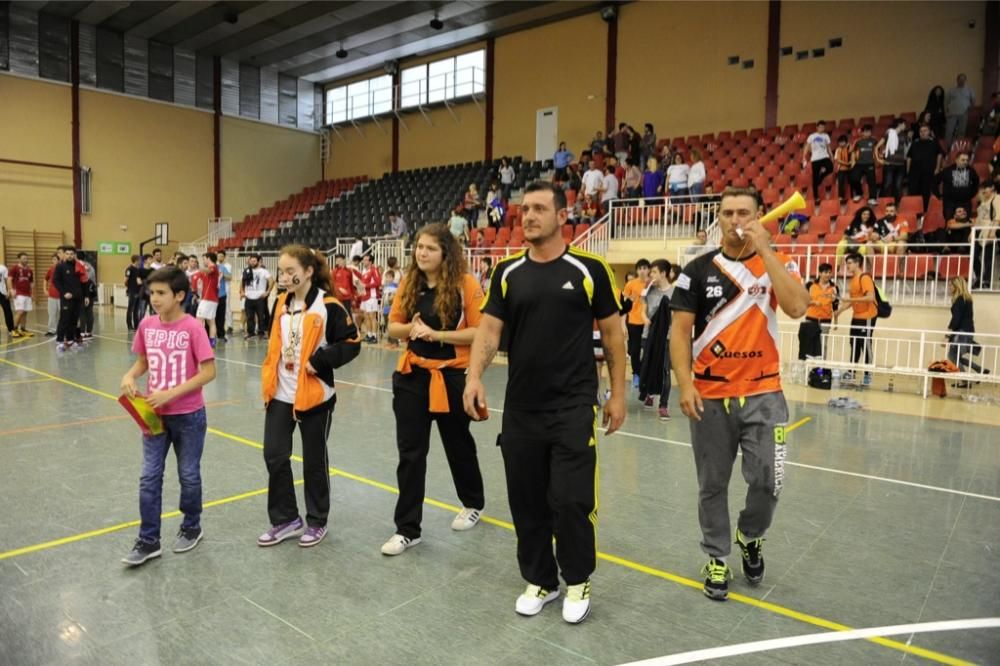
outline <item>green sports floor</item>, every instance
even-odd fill
[[[532,619],[515,615],[512,604],[524,586],[518,572],[501,458],[495,445],[500,414],[474,427],[487,494],[484,523],[465,533],[449,528],[457,501],[437,435],[432,440],[422,544],[395,558],[383,557],[378,547],[392,534],[396,454],[389,382],[397,353],[368,345],[357,360],[338,372],[338,402],[329,443],[333,493],[329,538],[317,548],[258,548],[254,540],[267,526],[259,371],[265,343],[236,340],[218,348],[218,379],[206,389],[210,429],[202,462],[205,538],[197,549],[128,570],[119,561],[137,534],[140,439],[137,428],[115,401],[120,378],[131,362],[122,310],[100,312],[96,338],[84,350],[58,355],[51,337],[0,342],[0,665],[46,664],[617,664],[769,639],[788,639],[766,650],[727,657],[710,653],[702,663],[791,664],[1000,663],[1000,628],[933,625],[925,632],[797,646],[790,636],[1000,616],[1000,437],[995,426],[864,411],[840,413],[823,406],[793,401],[786,484],[765,549],[768,576],[758,588],[749,588],[738,574],[727,603],[709,602],[700,590],[696,486],[688,425],[672,398],[673,422],[661,423],[631,395],[623,433],[601,438],[600,559],[593,581],[593,614],[578,627],[562,622],[557,602]],[[168,546],[178,526],[176,469],[171,455],[164,484],[164,537]],[[497,365],[486,374],[492,407],[501,408],[506,368]],[[735,517],[746,488],[736,465],[729,501]]]

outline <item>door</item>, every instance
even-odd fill
[[[539,109],[536,113],[536,160],[547,160],[552,158],[558,147],[558,106]]]

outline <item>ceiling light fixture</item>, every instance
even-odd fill
[[[429,23],[430,27],[435,30],[439,30],[443,29],[444,25],[443,21],[441,21],[436,15]]]
[[[341,47],[335,54],[337,58],[342,59],[346,59],[348,56],[348,51],[343,48],[343,46],[341,46]]]

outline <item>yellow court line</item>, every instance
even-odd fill
[[[849,631],[852,627],[766,601],[737,593],[729,593],[729,599],[789,618],[810,625],[836,631]],[[642,573],[700,591],[703,586],[701,582],[610,554],[598,551],[597,558]],[[951,666],[974,666],[972,663],[952,656],[879,636],[864,639],[879,645]],[[119,525],[5,553],[0,553],[0,560],[15,556],[62,545],[136,525],[138,521]],[[0,362],[48,377],[96,395],[116,400],[116,396],[22,365],[0,358]],[[399,493],[395,487],[375,480],[331,467],[330,473],[390,492]],[[263,445],[258,442],[213,428],[208,428],[211,433],[247,446],[262,449]],[[267,488],[203,505],[206,507],[238,500],[267,492]],[[459,507],[426,497],[424,503],[456,513],[460,511]],[[481,521],[512,531],[515,527],[510,523],[483,515]],[[788,427],[791,431],[805,424],[812,417],[806,417]],[[292,459],[302,463],[301,456],[292,455]],[[174,512],[165,516],[180,515]]]
[[[142,523],[139,519],[102,528],[9,551],[0,552],[0,561],[11,558],[53,548],[72,543],[138,526]],[[268,493],[268,487],[247,492],[203,503],[203,509],[223,505]],[[177,510],[161,514],[161,519],[166,519],[178,517],[182,515],[181,511]],[[303,483],[302,479],[294,481],[295,486]]]
[[[34,338],[32,337],[24,337],[16,339],[11,339],[6,343],[0,345],[0,349],[1,349],[17,345],[25,342]]]
[[[4,381],[0,381],[0,387],[20,384],[35,383],[47,382],[52,380],[48,378],[40,378],[38,379],[28,379],[20,380]]]
[[[813,417],[807,416],[794,423],[790,425],[785,428],[785,432],[789,433],[811,421]]]

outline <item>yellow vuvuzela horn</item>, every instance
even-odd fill
[[[807,205],[803,196],[800,192],[796,191],[785,201],[770,211],[763,215],[759,220],[762,225],[771,221],[780,219],[790,212],[803,209]]]

